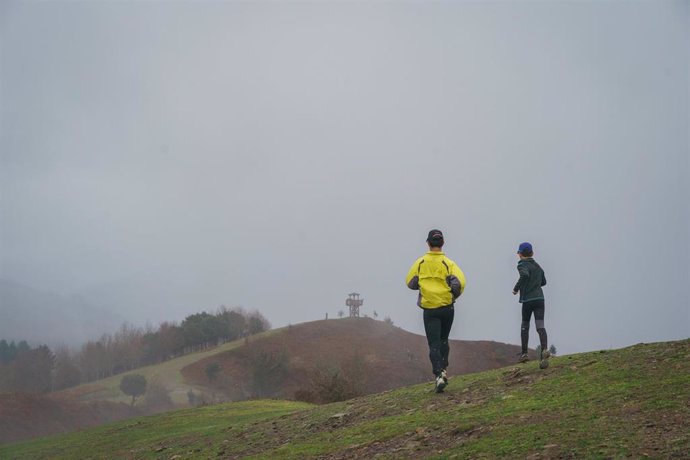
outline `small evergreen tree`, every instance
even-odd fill
[[[140,374],[130,374],[123,377],[120,383],[120,389],[124,394],[132,397],[131,406],[132,408],[137,397],[142,395],[146,393],[147,382],[145,377]]]

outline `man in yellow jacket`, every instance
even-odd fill
[[[466,283],[464,274],[458,266],[442,252],[444,238],[441,231],[434,229],[429,232],[427,240],[429,251],[423,256],[416,260],[410,269],[406,278],[406,284],[410,289],[419,290],[417,305],[423,309],[424,326],[429,347],[429,356],[435,378],[436,392],[442,392],[448,383],[447,371],[449,350],[448,339],[454,317],[454,302],[463,293]]]

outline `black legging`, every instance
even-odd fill
[[[451,305],[433,309],[424,309],[423,317],[425,330],[429,348],[429,357],[431,362],[434,375],[438,376],[448,365],[449,348],[448,339],[454,317],[454,306]]]
[[[532,313],[534,313],[536,329],[539,335],[541,350],[547,350],[547,334],[544,323],[545,305],[545,300],[533,300],[522,304],[522,313],[521,336],[522,353],[527,353],[528,348],[529,330],[530,321]]]

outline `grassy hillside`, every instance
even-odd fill
[[[137,369],[131,372],[143,374],[149,382],[157,381],[165,386],[177,407],[188,407],[187,392],[192,389],[206,400],[242,400],[263,397],[321,402],[345,399],[360,394],[369,394],[422,382],[430,376],[425,338],[382,322],[364,318],[346,318],[337,320],[313,321],[266,332],[201,352],[189,354],[160,364]],[[0,395],[0,442],[11,442],[92,427],[105,422],[168,410],[167,406],[146,406],[146,398],[141,398],[133,410],[128,409],[130,398],[120,391],[119,385],[125,373],[48,395]],[[452,341],[451,369],[458,374],[500,367],[515,360],[517,346],[487,341]],[[277,370],[261,358],[263,353],[278,353],[287,358],[282,369]],[[220,364],[221,373],[212,382],[205,370],[210,363]],[[326,386],[318,386],[313,380],[315,369],[324,370],[319,383]],[[331,380],[333,369],[338,369],[338,380]],[[256,369],[260,369],[263,377],[257,378]],[[396,379],[387,379],[388,374],[396,374]],[[301,390],[300,399],[294,396]],[[282,371],[283,378],[276,377]]]
[[[365,318],[344,318],[346,319],[314,321],[268,331],[248,338],[252,347],[245,347],[245,340],[241,339],[204,351],[185,355],[165,362],[136,369],[130,372],[144,375],[149,380],[156,379],[166,385],[175,404],[187,405],[187,391],[192,388],[198,391],[228,393],[228,399],[238,400],[251,396],[252,374],[249,363],[255,358],[248,350],[273,352],[277,350],[286,352],[290,360],[287,379],[272,396],[292,398],[296,389],[305,387],[312,367],[318,363],[339,364],[341,359],[348,360],[358,353],[364,361],[363,368],[374,367],[399,374],[398,381],[389,381],[374,373],[363,384],[365,394],[421,382],[429,376],[428,351],[425,338],[379,321]],[[515,360],[519,347],[490,341],[466,341],[452,340],[451,367],[455,372],[465,373],[500,367]],[[79,401],[102,401],[129,403],[131,399],[120,391],[119,385],[124,373],[62,391],[56,395]],[[204,369],[212,362],[220,363],[223,375],[214,385],[209,382]],[[233,391],[236,384],[248,390],[241,392]],[[233,388],[223,388],[226,382],[232,382]]]
[[[163,458],[167,459],[252,457],[257,458],[370,458],[378,455],[382,458],[595,458],[626,457],[686,458],[690,448],[690,340],[676,342],[638,345],[621,350],[594,352],[555,358],[549,369],[540,372],[536,362],[452,378],[446,393],[435,394],[427,383],[328,405],[309,407],[301,403],[274,401],[252,401],[185,410],[116,423],[82,432],[0,447],[0,458]]]
[[[170,396],[176,404],[187,404],[187,392],[191,387],[200,390],[205,390],[204,385],[194,385],[186,382],[181,373],[183,368],[200,360],[240,347],[244,344],[244,340],[239,339],[205,351],[188,354],[165,362],[136,369],[130,372],[144,375],[148,380],[157,379],[164,384],[170,391]],[[120,381],[126,373],[89,383],[56,393],[81,401],[105,401],[129,403],[131,398],[123,394],[119,388]],[[258,340],[262,337],[267,337],[282,330],[276,329],[252,336],[252,340]]]
[[[329,402],[338,399],[329,397],[316,381],[323,383],[325,373],[331,375],[336,373],[353,387],[350,395],[370,394],[423,382],[432,377],[426,338],[386,323],[368,318],[345,318],[333,320],[320,320],[290,326],[273,335],[251,340],[250,347],[239,347],[198,360],[181,370],[186,381],[199,385],[212,386],[231,401],[254,397],[267,397],[285,399],[299,399],[311,402]],[[520,351],[519,346],[489,341],[451,340],[449,370],[457,375],[498,368],[514,363]],[[205,371],[209,364],[218,364],[222,374],[211,383]],[[274,370],[270,383],[255,377],[256,371],[271,366]],[[394,380],[388,377],[395,374]]]
[[[48,395],[16,392],[14,393],[0,393],[0,444],[7,443],[84,429],[145,414],[136,410],[132,410],[128,404],[103,401],[95,401],[83,403],[63,398],[59,398]]]
[[[203,453],[208,447],[209,434],[217,439],[221,447],[224,443],[223,433],[228,425],[247,430],[253,425],[310,407],[307,403],[262,400],[241,402],[230,405],[209,406],[166,413],[165,416],[152,416],[118,422],[94,429],[72,434],[39,439],[28,443],[11,446],[0,446],[0,458],[62,458],[66,459],[121,458],[166,458],[174,454],[169,454],[170,449],[166,447],[169,441],[174,438],[177,446],[189,452],[186,458],[203,457]]]

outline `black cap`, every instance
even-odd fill
[[[426,241],[429,242],[433,240],[436,241],[443,241],[443,235],[441,231],[437,229],[434,229],[429,231],[428,236]]]

